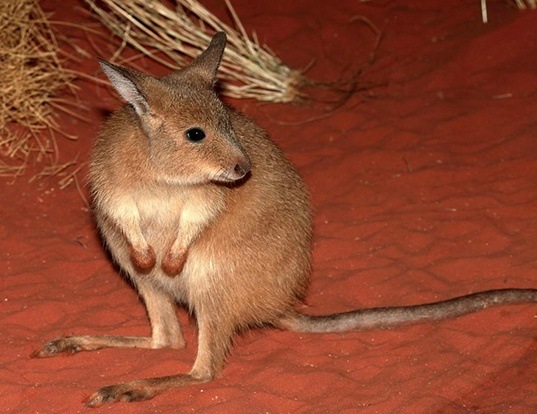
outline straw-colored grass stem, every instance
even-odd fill
[[[175,70],[182,68],[207,47],[213,34],[219,31],[227,32],[228,44],[222,61],[219,75],[222,81],[222,93],[235,98],[254,98],[262,101],[281,102],[291,102],[304,98],[300,88],[305,82],[305,78],[299,71],[289,68],[267,47],[260,44],[255,34],[249,37],[230,1],[225,1],[235,28],[224,23],[197,1],[193,0],[176,0],[175,10],[156,0],[104,0],[97,2],[93,0],[85,0],[104,26],[120,39],[120,47],[113,57],[117,59],[127,44],[157,62]]]

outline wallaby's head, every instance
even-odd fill
[[[242,178],[250,171],[250,160],[239,143],[233,130],[228,110],[221,101],[214,90],[216,75],[226,44],[226,35],[222,32],[215,35],[207,49],[193,61],[190,66],[164,77],[159,78],[142,74],[136,71],[100,61],[102,68],[116,90],[134,109],[139,126],[144,132],[148,147],[149,160],[157,180],[180,184],[194,184],[212,181],[232,182]]]

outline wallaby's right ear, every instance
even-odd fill
[[[212,85],[215,81],[217,71],[223,55],[227,39],[225,32],[218,32],[213,37],[207,49],[193,61],[190,68],[198,72],[206,81]]]
[[[133,106],[138,115],[146,114],[149,108],[147,101],[140,91],[139,85],[145,75],[130,69],[124,68],[99,59],[99,62],[104,72],[118,93],[129,103]]]

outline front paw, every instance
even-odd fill
[[[148,245],[147,247],[143,248],[136,248],[132,247],[130,253],[131,260],[136,269],[143,273],[149,272],[154,266],[156,262],[156,256],[154,251],[152,247]]]
[[[173,277],[177,275],[181,272],[186,261],[187,255],[187,251],[175,251],[171,248],[162,259],[162,269],[168,276]]]

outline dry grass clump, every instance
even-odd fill
[[[515,3],[518,9],[524,10],[528,8],[533,9],[537,9],[537,1],[535,0],[514,0]]]
[[[109,30],[123,41],[123,46],[128,44],[149,57],[174,70],[182,68],[207,47],[213,34],[222,30],[228,35],[228,42],[219,73],[222,80],[222,93],[235,98],[252,98],[263,101],[280,102],[289,102],[298,100],[303,96],[299,89],[305,82],[305,78],[299,71],[288,68],[266,45],[261,46],[254,32],[250,40],[229,0],[225,0],[236,29],[225,24],[195,0],[175,0],[176,6],[174,10],[157,0],[85,0],[101,21]]]
[[[40,7],[38,0],[0,0],[0,155],[0,176],[16,176],[22,174],[30,160],[39,161],[45,160],[52,166],[58,161],[58,151],[55,135],[60,130],[53,117],[54,109],[60,109],[69,112],[65,107],[68,102],[56,97],[59,92],[67,86],[71,87],[74,76],[63,69],[58,57],[59,47],[47,18]]]

